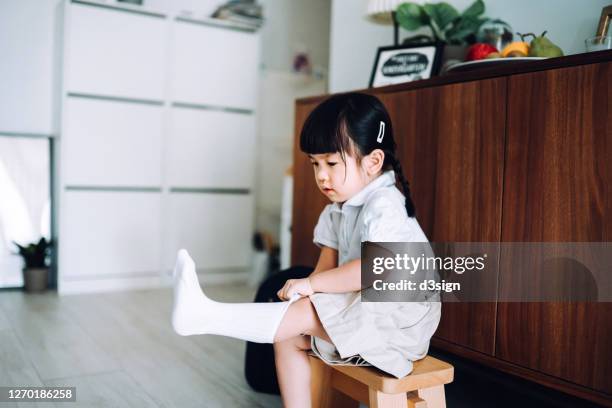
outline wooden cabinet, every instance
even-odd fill
[[[364,91],[378,96],[389,110],[403,168],[410,183],[419,222],[430,239],[435,242],[612,242],[612,226],[610,189],[612,174],[612,105],[608,102],[612,93],[612,51],[554,59],[505,69],[469,73]],[[612,342],[612,308],[610,303],[490,303],[446,303],[433,345],[491,366],[599,403],[608,403],[612,397],[612,353],[608,345]],[[313,228],[326,201],[317,189],[306,155],[299,151],[299,131],[309,112],[326,97],[298,100],[296,112],[296,145],[294,151],[294,192],[292,258],[294,264],[315,265],[319,250],[312,244]],[[507,252],[501,251],[493,262],[500,266],[498,294],[513,290],[508,274],[512,274]]]
[[[293,158],[294,185],[292,223],[291,229],[292,235],[291,259],[292,265],[307,265],[314,266],[318,258],[319,250],[312,241],[314,227],[322,210],[328,201],[319,191],[316,184],[312,167],[306,155],[299,148],[299,137],[302,126],[309,113],[318,104],[319,100],[298,104],[295,111],[296,119],[295,134],[296,134]]]
[[[608,102],[612,96],[612,62],[512,76],[509,80],[507,132],[503,207],[502,242],[604,242],[612,240],[611,184],[612,134],[608,125],[612,122],[612,105]],[[612,358],[612,303],[547,303],[500,303],[498,307],[496,357],[592,388],[612,393],[612,377],[610,373]],[[502,253],[501,262],[500,291],[507,292],[517,289],[508,275],[515,273],[510,266],[510,254]]]
[[[504,128],[506,109],[506,78],[498,78],[477,82],[471,82],[400,92],[384,95],[382,99],[390,113],[398,146],[398,155],[410,184],[419,222],[430,240],[437,242],[494,242],[500,239],[503,160]],[[491,355],[494,353],[495,303],[446,303],[437,334],[439,337]],[[495,279],[491,273],[487,279]]]

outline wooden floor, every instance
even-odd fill
[[[38,295],[27,295],[19,291],[0,291],[0,386],[74,386],[77,390],[77,403],[0,403],[0,407],[51,407],[55,406],[78,407],[224,407],[282,407],[280,396],[253,392],[244,379],[245,342],[220,336],[198,336],[182,337],[175,334],[170,325],[172,294],[170,289],[58,297],[54,292]],[[447,406],[455,408],[537,406],[543,408],[561,407],[574,408],[595,406],[585,402],[524,381],[519,384],[516,378],[483,368],[431,349],[430,354],[455,365],[455,381],[446,387]],[[255,290],[244,286],[206,286],[206,293],[215,300],[230,302],[247,302],[253,299]]]
[[[76,386],[77,403],[0,404],[2,408],[8,406],[125,407],[282,407],[280,396],[253,392],[244,379],[245,342],[220,336],[198,336],[182,337],[175,334],[170,325],[172,294],[170,289],[161,289],[107,294],[58,296],[53,292],[37,295],[29,295],[16,291],[0,291],[0,386]],[[206,293],[215,300],[234,302],[252,301],[255,291],[245,286],[207,286]]]

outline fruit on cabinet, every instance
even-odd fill
[[[561,48],[552,42],[549,38],[545,37],[547,31],[544,31],[541,36],[537,37],[534,34],[534,38],[531,42],[528,56],[535,57],[541,57],[550,58],[563,56],[564,54]]]
[[[473,61],[487,58],[487,56],[493,53],[497,53],[499,51],[495,47],[489,44],[483,43],[476,43],[469,48],[467,52],[465,60],[468,61]]]

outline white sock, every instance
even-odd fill
[[[291,300],[283,302],[251,303],[227,303],[217,302],[208,298],[203,292],[199,284],[194,263],[185,249],[179,250],[174,272],[174,304],[172,314],[172,324],[175,331],[182,336],[204,334],[213,334],[227,336],[258,343],[273,343],[274,337],[282,319],[290,304],[299,299],[300,295],[295,295]]]

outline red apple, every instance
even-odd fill
[[[468,61],[480,60],[486,58],[490,54],[494,52],[498,52],[498,50],[493,46],[489,44],[485,43],[475,43],[468,49],[465,60]]]

